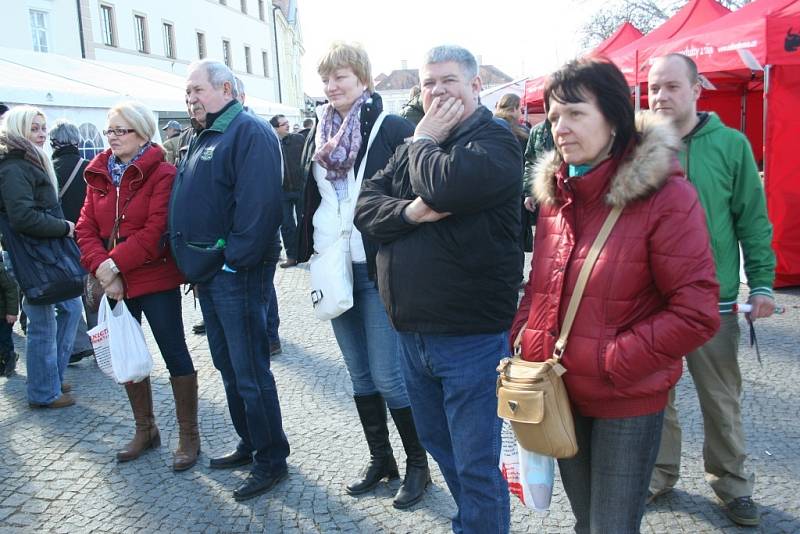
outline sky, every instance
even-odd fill
[[[322,86],[316,70],[317,62],[334,40],[361,42],[370,57],[374,76],[402,68],[402,61],[406,60],[409,68],[419,68],[422,56],[428,49],[441,44],[456,44],[466,47],[485,64],[496,66],[515,79],[527,76],[539,76],[553,71],[580,52],[580,29],[587,19],[603,3],[599,0],[495,0],[480,2],[468,0],[299,0],[298,6],[305,53],[303,57],[303,75],[304,93],[313,96],[322,96]]]

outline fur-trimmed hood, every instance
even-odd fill
[[[681,147],[681,141],[670,122],[648,111],[643,111],[636,115],[636,127],[641,136],[641,140],[628,157],[621,163],[611,181],[610,187],[605,199],[607,204],[621,208],[634,201],[648,197],[663,186],[666,181],[674,172],[677,160],[677,155]],[[559,202],[557,179],[557,173],[563,163],[554,149],[544,155],[535,166],[532,190],[533,195],[539,204],[555,204]]]

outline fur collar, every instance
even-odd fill
[[[677,154],[681,146],[681,142],[671,123],[647,111],[637,113],[636,126],[642,140],[633,150],[631,154],[619,167],[611,182],[609,190],[605,198],[607,205],[622,207],[632,202],[649,196],[662,187],[673,171]],[[556,174],[561,164],[555,150],[544,155],[535,166],[533,188],[533,195],[540,204],[559,204]]]

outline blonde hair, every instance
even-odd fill
[[[42,110],[36,107],[28,105],[19,105],[11,108],[3,117],[2,125],[0,131],[7,136],[21,138],[30,144],[33,149],[39,156],[55,190],[58,191],[58,184],[51,158],[44,150],[34,143],[30,141],[29,137],[34,119],[39,116],[46,122],[46,116]]]
[[[138,135],[147,141],[151,141],[155,134],[157,128],[155,120],[151,111],[146,106],[139,102],[133,101],[126,101],[115,105],[108,112],[107,117],[110,119],[113,115],[118,114],[123,118]]]
[[[362,46],[357,43],[347,43],[340,41],[335,41],[331,46],[327,53],[322,57],[318,63],[317,73],[321,76],[329,75],[335,70],[341,68],[351,68],[359,81],[365,84],[370,92],[374,92],[374,84],[371,73],[371,64],[368,55]]]

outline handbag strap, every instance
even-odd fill
[[[78,161],[67,180],[61,188],[58,195],[59,201],[64,195],[76,177],[79,170],[82,165],[86,160],[84,158],[80,157]]]
[[[622,211],[622,207],[614,207],[608,215],[592,245],[590,250],[582,266],[572,295],[570,299],[560,334],[553,351],[553,357],[556,361],[560,361],[566,347],[569,334],[571,329],[590,274],[603,247]]]
[[[382,111],[377,118],[370,132],[366,149],[357,173],[354,190],[355,196],[351,195],[348,201],[348,213],[341,213],[348,216],[342,219],[344,226],[342,232],[348,236],[352,233],[353,223],[356,201],[362,185],[368,156],[373,142],[386,116],[386,112]]]

